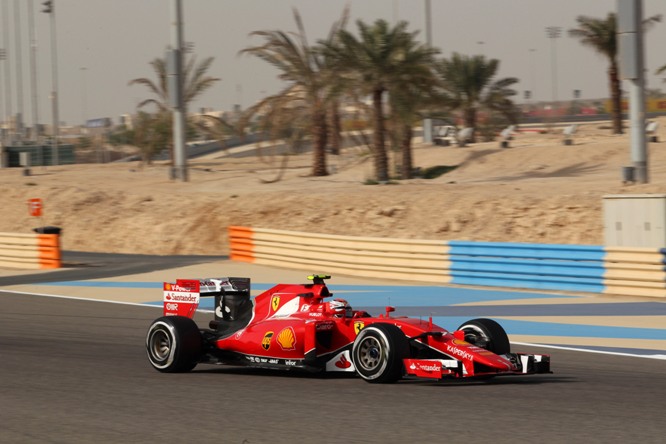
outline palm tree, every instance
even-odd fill
[[[264,114],[264,127],[269,127],[280,132],[280,128],[285,125],[293,126],[296,120],[307,127],[312,134],[313,144],[313,176],[324,176],[328,174],[326,163],[326,150],[328,133],[327,108],[334,97],[335,89],[330,87],[332,74],[326,67],[324,56],[308,44],[303,24],[299,12],[294,9],[293,14],[298,29],[298,33],[288,33],[281,31],[255,31],[250,35],[264,38],[264,43],[258,46],[248,47],[240,52],[254,55],[276,67],[280,71],[279,78],[287,82],[287,86],[280,92],[263,100],[247,111],[249,115]],[[334,24],[330,32],[331,39],[346,23],[348,10],[346,8],[341,19]],[[282,119],[286,114],[290,116],[288,120]]]
[[[171,133],[172,123],[168,116],[170,109],[168,83],[167,58],[157,58],[150,62],[157,77],[157,82],[147,78],[137,78],[130,81],[129,85],[143,85],[157,97],[145,99],[137,105],[138,110],[150,104],[157,106],[157,112],[154,119],[150,119],[146,116],[142,117],[143,126],[148,126],[152,123],[161,127],[153,130],[160,132],[164,129],[160,126],[167,121],[169,133]],[[214,60],[211,56],[198,63],[193,55],[186,63],[183,72],[183,98],[185,105],[196,99],[220,79],[205,75]],[[169,149],[172,162],[174,157],[172,140],[168,138],[165,142]]]
[[[462,112],[465,127],[477,128],[478,112],[482,110],[499,113],[512,123],[516,117],[515,107],[511,99],[517,92],[510,88],[518,79],[510,77],[494,80],[499,68],[499,59],[486,59],[483,55],[467,56],[454,53],[450,59],[442,59],[436,65],[436,69],[441,79],[444,104],[450,108]]]
[[[196,57],[191,57],[187,62],[183,71],[183,100],[186,105],[194,100],[221,79],[205,75],[215,58],[209,57],[197,64]],[[147,105],[152,104],[156,106],[159,112],[170,110],[169,100],[167,62],[165,58],[157,58],[150,62],[157,77],[156,82],[148,78],[138,78],[130,81],[129,86],[137,84],[146,86],[157,98],[151,98],[144,100],[137,105],[137,108],[142,108]]]
[[[618,64],[617,21],[615,13],[610,12],[605,19],[601,19],[584,16],[577,16],[578,27],[568,31],[569,35],[579,39],[582,44],[590,47],[603,56],[606,57],[609,63],[608,74],[612,108],[613,134],[623,134],[621,99],[622,94],[619,76]],[[642,21],[643,25],[647,27],[661,20],[661,15],[656,15]]]
[[[359,38],[344,29],[338,32],[337,41],[331,43],[321,42],[324,54],[333,60],[341,80],[345,81],[348,87],[358,89],[357,96],[371,96],[373,111],[373,154],[376,180],[382,182],[388,181],[388,159],[385,143],[385,131],[384,99],[385,93],[396,94],[405,86],[405,82],[410,82],[410,75],[421,75],[423,68],[422,64],[437,51],[415,43],[416,32],[407,32],[407,22],[403,21],[392,27],[384,20],[378,20],[371,26],[359,20],[357,23]],[[419,62],[412,65],[410,57],[415,57]]]

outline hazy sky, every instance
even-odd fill
[[[549,26],[563,27],[561,37],[555,40],[557,67],[557,95],[559,99],[571,99],[575,89],[581,90],[583,98],[607,97],[606,60],[567,35],[565,31],[575,26],[577,15],[604,17],[616,8],[616,0],[431,0],[432,42],[447,58],[453,51],[468,55],[481,54],[501,60],[500,75],[519,77],[520,101],[524,90],[532,90],[535,100],[549,100],[553,98],[552,43],[544,29]],[[119,115],[135,112],[136,104],[150,95],[144,87],[128,85],[129,80],[140,77],[156,78],[148,62],[157,57],[162,57],[171,40],[171,0],[54,0],[56,10],[60,116],[67,124],[80,124],[84,119],[111,117],[116,123]],[[239,50],[261,41],[248,35],[257,30],[296,30],[291,9],[296,7],[302,16],[310,42],[325,37],[331,25],[340,15],[345,4],[351,4],[350,29],[355,32],[357,18],[369,23],[381,18],[391,21],[407,20],[410,30],[421,30],[419,37],[425,42],[425,0],[184,0],[184,41],[193,43],[198,58],[212,56],[216,58],[208,74],[222,79],[190,108],[231,109],[236,102],[245,108],[264,95],[278,91],[283,85],[276,77],[276,71],[265,62],[247,55],[239,56]],[[29,0],[0,0],[0,16],[8,5],[10,41],[0,45],[8,49],[9,60],[0,64],[0,111],[5,114],[5,63],[10,63],[13,110],[18,109],[15,6],[20,4],[22,55],[22,100],[26,125],[32,122],[27,12]],[[39,120],[43,123],[51,123],[50,92],[52,88],[49,16],[41,12],[43,0],[34,0],[37,53]],[[662,22],[646,34],[646,66],[649,71],[648,86],[666,88],[653,72],[666,63],[666,22]],[[644,0],[645,15],[666,14],[666,0]]]

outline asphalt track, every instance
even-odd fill
[[[221,442],[227,443],[324,442],[480,442],[621,442],[662,443],[666,430],[663,414],[666,403],[666,360],[634,356],[612,355],[514,344],[513,349],[551,354],[554,374],[525,377],[509,377],[480,382],[462,381],[435,383],[405,380],[393,385],[372,385],[354,377],[327,377],[200,365],[190,374],[164,375],[152,369],[145,358],[144,339],[147,326],[161,311],[150,303],[160,299],[160,290],[151,285],[161,279],[233,275],[251,275],[260,287],[268,282],[291,281],[304,273],[221,262],[212,265],[195,258],[156,259],[137,274],[127,275],[134,259],[99,257],[96,267],[79,265],[53,273],[24,273],[0,278],[0,442],[14,443]],[[558,326],[558,322],[537,322],[544,305],[558,307],[564,320],[577,305],[585,306],[585,318],[603,317],[604,322],[572,324],[573,330],[598,326],[601,352],[618,341],[647,342],[647,354],[663,353],[664,323],[649,328],[625,327],[624,336],[645,335],[649,339],[601,337],[609,331],[601,325],[616,317],[611,302],[574,296],[512,293],[492,292],[485,300],[471,292],[463,302],[455,298],[433,305],[427,295],[431,286],[407,287],[425,295],[410,307],[397,304],[399,311],[441,310],[446,305],[456,313],[444,312],[446,321],[505,310],[507,306],[518,305],[517,311],[507,310],[499,320],[503,325],[512,318],[532,319],[532,324]],[[376,282],[374,298],[367,280],[337,278],[330,283],[335,291],[337,281],[344,290],[336,294],[376,309],[386,302],[386,283]],[[663,319],[661,301],[622,302],[621,309],[631,311],[629,318]],[[520,336],[575,343],[577,337],[560,334],[552,337],[532,325]],[[68,296],[64,298],[40,296],[31,293]],[[108,303],[92,299],[113,300],[130,304]],[[512,328],[526,328],[522,319]],[[558,314],[542,313],[549,319]],[[397,296],[389,292],[392,304]],[[197,319],[209,319],[204,312]]]

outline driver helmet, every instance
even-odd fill
[[[342,299],[334,299],[327,303],[329,312],[333,313],[337,317],[352,317],[352,308],[346,300]]]

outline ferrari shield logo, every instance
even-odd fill
[[[271,300],[271,307],[273,311],[277,311],[278,308],[280,303],[280,297],[278,296],[273,296]]]
[[[269,350],[271,341],[272,336],[273,338],[274,332],[270,331],[265,333],[264,337],[263,337],[261,345],[264,350]]]
[[[360,332],[364,327],[364,322],[360,321],[355,321],[354,324],[354,330],[357,336]]]

